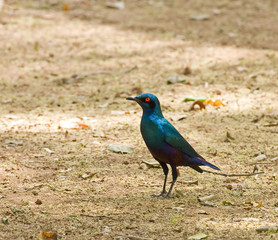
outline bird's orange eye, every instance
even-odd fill
[[[150,100],[150,98],[148,97],[144,100],[147,102],[151,101]]]

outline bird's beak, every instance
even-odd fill
[[[130,100],[134,101],[138,102],[137,101],[136,97],[127,97],[126,100]]]

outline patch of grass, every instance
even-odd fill
[[[170,218],[170,220],[169,220],[172,225],[177,226],[175,225],[180,225],[183,217],[182,215],[171,215]]]

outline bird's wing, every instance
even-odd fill
[[[166,119],[164,119],[161,125],[164,131],[165,141],[167,143],[176,149],[182,152],[186,155],[190,157],[187,159],[188,163],[189,166],[200,172],[202,172],[202,170],[194,165],[205,165],[215,169],[220,170],[219,168],[212,164],[208,162],[193,149],[193,148],[181,135]]]
[[[200,157],[200,156],[193,148],[182,136],[174,127],[174,126],[165,119],[163,120],[161,124],[164,131],[165,140],[168,144],[182,152],[191,157]]]

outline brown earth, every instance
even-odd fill
[[[255,228],[265,225],[278,226],[278,124],[277,98],[278,94],[278,4],[274,1],[226,1],[136,0],[126,1],[125,10],[107,8],[104,1],[69,0],[65,1],[51,0],[31,1],[7,0],[0,13],[0,160],[0,239],[38,239],[42,231],[57,233],[59,239],[186,239],[198,233],[208,234],[208,239],[278,239],[278,233],[274,231],[258,233]],[[211,162],[220,167],[223,173],[251,173],[256,164],[264,173],[256,176],[230,178],[206,173],[200,174],[188,168],[179,168],[181,175],[174,191],[179,197],[165,200],[150,197],[161,190],[163,181],[163,171],[157,168],[144,169],[138,168],[143,161],[154,161],[144,145],[139,130],[141,110],[136,104],[125,100],[126,96],[135,95],[143,92],[151,92],[159,97],[165,117],[173,123],[201,155]],[[221,100],[227,107],[207,106],[205,110],[188,111],[192,103],[182,101],[189,95]],[[118,154],[105,151],[109,143],[136,146],[133,154]],[[213,207],[201,205],[196,198],[212,194]],[[168,85],[166,79],[177,74],[187,81]],[[192,20],[201,14],[209,15],[207,20]],[[187,185],[184,181],[198,180],[198,185]],[[260,160],[255,158],[263,153],[267,158]],[[185,114],[185,119],[178,121],[174,119]],[[233,137],[227,139],[227,132]]]

